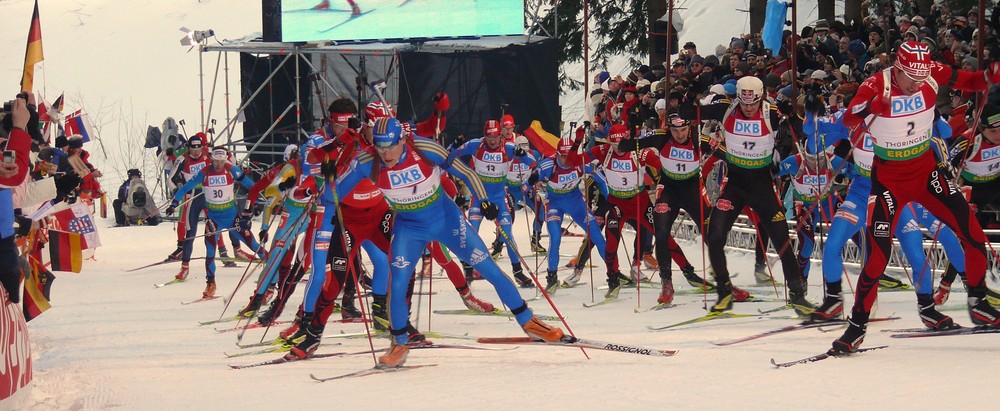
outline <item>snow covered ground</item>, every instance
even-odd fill
[[[204,273],[197,261],[192,263],[195,280],[155,290],[151,285],[169,280],[177,269],[176,263],[127,274],[123,270],[159,260],[174,248],[171,223],[158,226],[102,229],[102,247],[80,275],[61,273],[52,288],[52,309],[30,323],[36,381],[23,409],[42,410],[83,409],[313,409],[327,405],[371,407],[374,401],[400,401],[411,409],[577,408],[582,409],[724,409],[737,408],[874,409],[886,406],[932,409],[987,405],[994,398],[985,384],[993,378],[998,338],[985,336],[898,340],[878,330],[920,326],[912,292],[881,292],[877,316],[900,315],[900,321],[872,324],[865,346],[889,344],[889,349],[780,370],[773,369],[768,360],[791,360],[825,351],[841,331],[804,330],[728,347],[714,347],[710,342],[745,336],[796,323],[762,317],[717,320],[672,331],[650,332],[646,326],[662,326],[703,315],[702,295],[679,293],[675,309],[636,314],[632,308],[652,306],[656,290],[623,290],[620,303],[587,309],[580,304],[591,301],[590,286],[558,291],[552,298],[578,336],[626,344],[680,350],[675,357],[659,358],[592,350],[588,361],[578,349],[528,346],[508,351],[445,350],[412,350],[407,364],[440,364],[432,368],[318,384],[309,379],[310,372],[326,377],[371,367],[371,354],[329,358],[243,370],[230,370],[226,365],[250,363],[278,357],[274,354],[228,359],[222,353],[237,352],[234,333],[219,333],[197,322],[218,318],[223,308],[222,299],[186,306],[178,303],[199,297]],[[422,296],[419,323],[421,330],[473,336],[518,336],[522,333],[511,319],[477,316],[433,315],[428,326],[427,305],[433,302],[433,309],[464,308],[448,282],[435,278],[433,299]],[[364,351],[369,347],[367,340],[329,338],[339,333],[364,331],[361,324],[329,324],[320,353]],[[752,284],[752,257],[734,251],[729,257],[739,286]],[[220,295],[230,293],[244,269],[219,268]],[[478,280],[471,287],[480,298],[499,303],[489,284]],[[747,313],[777,307],[779,303],[738,303],[734,312]],[[698,268],[702,267],[700,242],[688,242],[681,245]],[[527,248],[527,227],[518,219],[515,238]],[[553,315],[553,311],[543,300],[530,303],[539,313]],[[575,249],[581,238],[564,241],[563,255]],[[244,304],[250,293],[245,285],[232,305]],[[244,341],[259,341],[264,331],[250,330]],[[960,323],[969,323],[965,311],[948,312]],[[774,297],[773,289],[751,288],[757,296]],[[603,284],[603,269],[595,266],[593,284]],[[810,298],[819,299],[821,287],[811,286]],[[965,294],[957,293],[949,305],[958,306]],[[438,340],[449,343],[479,345],[467,340]],[[376,339],[375,348],[387,347],[387,340]],[[534,297],[534,291],[521,291],[525,298]],[[691,289],[685,284],[678,284],[678,291]],[[194,256],[204,255],[200,243]],[[499,266],[510,269],[506,257]],[[297,304],[301,291],[290,300]]]
[[[222,353],[238,351],[233,333],[219,333],[197,322],[220,317],[222,300],[182,306],[200,295],[204,274],[198,261],[193,262],[195,280],[157,290],[151,285],[169,280],[179,267],[167,265],[132,273],[122,271],[159,260],[173,249],[175,236],[169,223],[156,227],[102,228],[102,246],[80,274],[59,273],[52,289],[52,309],[30,323],[36,380],[20,409],[40,410],[153,409],[300,409],[370,407],[385,400],[410,409],[554,409],[722,409],[935,409],[991,406],[997,397],[988,386],[994,378],[999,339],[992,336],[897,340],[878,330],[919,326],[914,297],[910,292],[880,293],[879,316],[898,314],[904,319],[872,325],[865,346],[889,344],[889,349],[782,370],[772,369],[769,359],[788,360],[823,352],[840,333],[805,330],[729,347],[715,347],[708,342],[745,336],[796,323],[792,320],[753,318],[720,320],[673,331],[653,332],[647,329],[693,318],[704,313],[701,295],[678,294],[676,308],[635,315],[633,308],[653,305],[654,290],[624,291],[618,303],[586,310],[581,304],[592,300],[588,287],[559,291],[553,299],[578,336],[618,343],[681,350],[677,357],[655,358],[592,350],[588,361],[579,350],[556,347],[521,347],[510,351],[412,350],[408,364],[440,364],[432,368],[318,384],[308,374],[335,375],[371,367],[371,355],[358,355],[235,371],[226,366],[274,358],[275,354],[228,359]],[[157,126],[168,115],[198,123],[197,55],[178,45],[181,25],[194,29],[213,28],[221,38],[236,38],[261,29],[258,4],[235,0],[170,1],[52,0],[41,2],[46,62],[44,81],[50,100],[66,89],[70,104],[83,102],[87,107],[107,107],[105,137],[110,160],[96,153],[97,165],[107,164],[105,185],[113,190],[125,175],[114,176],[114,156],[142,136],[112,126],[117,117]],[[0,26],[0,50],[10,57],[0,62],[0,75],[10,87],[18,81],[31,0],[3,0],[0,5],[6,23]],[[428,296],[421,298],[420,329],[473,336],[521,336],[515,322],[503,318],[433,315],[428,322]],[[745,16],[728,10],[745,7],[745,0],[717,2],[687,0],[688,12],[718,7],[723,13],[704,14],[714,20],[703,28],[722,40],[692,32],[688,39],[701,45],[722,42],[737,33],[722,33],[715,27],[743,27]],[[360,324],[330,324],[320,353],[364,351],[368,340],[329,338],[338,333],[363,331]],[[433,309],[463,308],[460,300],[444,280],[434,280]],[[734,251],[729,258],[737,286],[751,283],[752,258]],[[220,293],[229,294],[244,270],[219,268]],[[681,244],[697,268],[703,268],[700,242]],[[489,284],[478,281],[471,286],[479,297],[499,303]],[[778,303],[737,304],[735,311],[744,314],[775,307]],[[525,249],[529,241],[523,219],[517,220],[515,238]],[[541,314],[555,314],[542,300],[530,303]],[[563,255],[577,248],[580,238],[564,240]],[[245,285],[230,308],[245,302],[250,290]],[[969,324],[965,311],[949,311],[959,323]],[[593,284],[601,285],[604,269],[595,266]],[[247,342],[261,339],[262,329],[246,333]],[[775,297],[773,290],[754,288],[755,295]],[[810,287],[810,299],[819,301],[822,289]],[[965,294],[955,293],[950,304],[959,306]],[[443,340],[448,343],[478,345],[466,340]],[[198,243],[194,256],[204,255],[204,247]],[[386,340],[375,340],[375,348],[385,348]],[[500,267],[509,270],[506,258]]]

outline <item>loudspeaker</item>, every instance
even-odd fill
[[[281,0],[262,0],[262,30],[264,42],[281,42]]]

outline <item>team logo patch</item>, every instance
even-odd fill
[[[404,269],[412,264],[408,261],[402,256],[396,256],[392,264],[391,263],[392,266],[400,269]]]
[[[853,224],[857,224],[859,219],[857,215],[847,210],[842,209],[835,212],[835,218],[841,218]]]
[[[875,237],[890,238],[890,223],[882,221],[873,221],[873,233]]]
[[[470,265],[476,265],[480,263],[485,260],[488,256],[486,253],[481,250],[477,249],[472,252],[470,258],[470,262],[469,260]]]
[[[716,202],[715,207],[720,210],[723,211],[730,211],[734,210],[734,208],[729,199],[718,199]]]
[[[332,259],[331,264],[332,269],[336,271],[347,271],[347,259],[340,257],[336,257]]]

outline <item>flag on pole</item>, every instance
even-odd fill
[[[559,142],[559,138],[543,129],[540,122],[536,120],[531,122],[530,127],[524,130],[523,133],[528,139],[531,145],[540,152],[543,156],[547,157],[552,155],[556,152],[556,148]]]
[[[52,215],[55,219],[54,226],[56,230],[72,232],[80,234],[82,237],[80,241],[81,249],[90,249],[98,247],[101,245],[89,206],[84,202],[77,202],[71,208],[57,212]]]
[[[81,272],[82,264],[82,236],[76,233],[52,230],[48,230],[50,265],[52,271],[67,271],[77,273]]]
[[[51,286],[56,277],[49,271],[42,267],[40,263],[33,259],[30,259],[30,271],[25,273],[23,308],[24,317],[26,321],[32,320],[51,307],[49,300],[50,296]]]
[[[87,114],[82,112],[82,110],[78,110],[65,118],[65,133],[67,137],[72,137],[75,135],[80,135],[84,143],[89,142],[92,138],[97,136],[94,134],[94,127]]]
[[[42,36],[40,26],[39,12],[37,0],[35,0],[34,9],[28,34],[21,85],[21,91],[31,92],[33,90],[34,70],[35,65],[44,60],[42,44]]]

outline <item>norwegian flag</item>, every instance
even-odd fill
[[[98,247],[101,245],[97,230],[89,207],[86,203],[78,202],[66,210],[60,211],[53,214],[54,221],[52,229],[77,233],[82,235],[81,244],[81,250],[90,249]]]
[[[92,137],[97,138],[94,127],[87,114],[82,112],[82,110],[78,110],[65,118],[65,132],[68,138],[76,135],[80,135],[84,143],[89,142]]]

